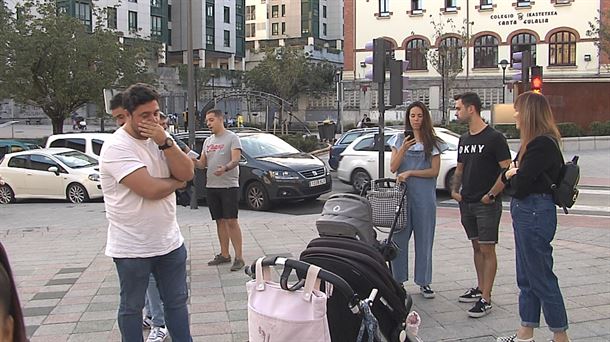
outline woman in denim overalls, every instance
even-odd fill
[[[408,246],[411,234],[414,233],[415,245],[415,283],[420,286],[420,291],[425,298],[434,298],[435,294],[430,287],[432,275],[432,250],[436,220],[436,180],[440,167],[440,154],[445,148],[445,144],[435,135],[429,111],[422,102],[414,102],[407,108],[407,120],[405,120],[405,132],[412,131],[407,138],[404,133],[395,135],[388,143],[392,148],[392,154],[390,164],[391,171],[397,173],[397,181],[406,183],[407,188],[406,209],[406,226],[401,230],[395,233],[394,240],[399,247],[398,255],[392,262],[392,272],[396,281],[402,283],[408,280]]]

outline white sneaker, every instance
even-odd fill
[[[168,333],[168,329],[165,327],[152,327],[152,328],[146,342],[163,342],[167,337]]]

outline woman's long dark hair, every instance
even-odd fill
[[[12,273],[8,260],[8,257],[3,245],[0,242],[0,313],[4,312],[11,316],[12,316],[14,324],[13,335],[13,342],[26,342],[27,340],[22,310]]]
[[[419,101],[415,101],[410,104],[407,109],[406,113],[405,124],[405,128],[413,130],[410,123],[410,112],[412,108],[417,107],[421,109],[423,114],[423,118],[422,123],[420,130],[421,134],[422,142],[424,146],[424,151],[427,159],[431,159],[432,152],[435,147],[440,150],[440,142],[434,131],[431,117],[428,109],[425,104]]]

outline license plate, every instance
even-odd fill
[[[312,187],[318,186],[326,184],[326,179],[324,178],[319,179],[310,181],[309,186]]]

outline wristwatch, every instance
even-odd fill
[[[174,145],[174,141],[171,137],[167,137],[165,140],[164,144],[158,146],[159,150],[164,150],[169,148],[173,146]]]
[[[492,193],[490,192],[487,194],[490,200],[495,201],[496,197],[497,196]]]

